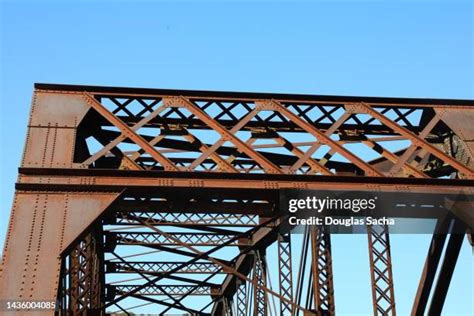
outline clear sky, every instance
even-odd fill
[[[1,17],[0,112],[0,244],[3,244],[25,133],[34,82],[193,89],[329,94],[447,98],[474,98],[473,4],[470,0],[422,1],[256,1],[125,1],[37,2],[0,0]],[[336,303],[341,314],[369,313],[371,308],[367,268],[366,240],[354,237],[350,242],[339,237],[335,237]],[[394,236],[393,243],[395,284],[399,315],[408,313],[429,240],[427,236]],[[465,242],[445,308],[446,315],[472,315],[472,288],[473,270],[471,249]],[[351,269],[347,269],[347,262],[352,262]]]

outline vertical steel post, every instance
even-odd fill
[[[436,315],[441,314],[450,284],[461,248],[464,238],[464,234],[460,232],[465,230],[464,224],[460,221],[455,219],[452,224],[450,237],[446,248],[442,264],[439,273],[430,304],[429,315]]]
[[[432,287],[442,254],[447,235],[445,232],[447,231],[451,220],[449,219],[438,221],[437,226],[431,240],[430,245],[417,291],[411,313],[414,315],[421,315],[425,313],[425,311],[431,291]]]
[[[291,240],[291,236],[290,233],[278,234],[278,246],[279,268],[280,295],[290,300],[293,300],[292,275]],[[280,315],[289,315],[293,313],[293,307],[289,304],[280,299]]]
[[[368,235],[369,253],[372,293],[374,315],[396,315],[394,292],[391,257],[389,236],[388,227],[385,225],[368,225],[367,228]]]
[[[237,282],[237,287],[236,312],[236,316],[247,316],[248,303],[247,299],[247,287],[246,282],[239,280]]]
[[[61,304],[66,304],[69,306],[60,306],[61,310],[67,309],[68,313],[75,315],[89,312],[100,313],[105,294],[104,290],[103,255],[102,245],[100,240],[102,235],[100,231],[94,231],[89,233],[82,239],[78,241],[76,246],[70,251],[68,255],[63,261],[61,274],[64,280],[68,279],[68,282],[63,281],[62,286],[69,286],[69,288],[61,288],[58,292],[68,297],[61,300]],[[66,260],[68,263],[68,270],[65,264]]]
[[[261,286],[257,287],[254,286],[254,316],[267,316],[267,305],[266,294],[262,287],[266,287],[266,271],[265,256],[265,252],[257,250],[255,258],[254,269],[255,269],[254,274],[255,281]]]
[[[315,308],[316,312],[320,315],[324,314],[335,315],[334,287],[333,282],[332,259],[331,249],[330,234],[326,232],[324,227],[313,227],[311,231],[312,262],[313,286],[313,292]]]

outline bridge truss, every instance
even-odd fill
[[[280,189],[339,190],[423,194],[474,195],[474,102],[470,100],[441,100],[192,91],[36,84],[24,152],[19,174],[2,263],[0,299],[57,301],[58,314],[109,313],[133,313],[142,310],[163,314],[238,315],[335,315],[336,303],[332,263],[331,234],[323,227],[308,228],[298,236],[280,228],[284,220],[280,203]],[[437,232],[433,236],[413,306],[413,314],[441,312],[464,236],[473,232],[472,199],[451,206],[456,216],[438,220]],[[369,260],[367,273],[371,276],[373,315],[396,315],[389,232],[387,226],[367,226]],[[394,205],[388,212],[410,216],[410,212],[427,205]],[[429,205],[431,210],[445,206]],[[435,217],[428,211],[425,217]]]

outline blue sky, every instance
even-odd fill
[[[473,3],[467,0],[435,1],[247,1],[154,1],[52,2],[0,1],[0,47],[1,51],[0,74],[0,244],[3,244],[25,133],[34,82],[47,82],[166,88],[330,94],[447,98],[474,98]],[[394,236],[393,252],[399,313],[403,316],[409,308],[429,240],[426,236]],[[446,304],[446,315],[472,314],[472,284],[473,270],[471,249],[465,243]],[[354,264],[354,271],[362,271],[367,257],[366,242],[354,237],[351,243],[335,240],[335,267],[341,276],[352,277],[353,282],[367,282],[368,274],[355,274],[340,264],[350,258]],[[370,298],[367,294],[368,282],[359,292],[341,280],[336,279],[336,303],[342,314],[370,312]]]

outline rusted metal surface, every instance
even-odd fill
[[[254,284],[253,289],[253,296],[254,300],[253,305],[253,316],[266,316],[268,312],[268,298],[264,289],[267,284],[267,271],[265,259],[265,256],[263,252],[257,251],[254,256],[253,277]]]
[[[374,315],[396,315],[396,307],[394,293],[394,285],[392,269],[392,264],[390,246],[390,240],[387,225],[367,225],[369,249],[370,271],[372,286],[372,295]]]
[[[278,247],[279,267],[280,295],[290,300],[293,300],[293,275],[292,264],[291,241],[291,233],[285,233],[283,234],[279,234],[278,239]],[[293,313],[293,307],[281,300],[280,305],[280,315],[288,315]]]
[[[427,256],[417,291],[412,309],[412,315],[424,315],[428,302],[429,297],[435,277],[446,240],[446,234],[439,233],[442,231],[446,231],[452,221],[449,217],[439,221],[435,233],[432,237],[428,251]]]
[[[237,286],[236,301],[236,316],[247,316],[248,314],[247,309],[248,311],[248,307],[247,288],[245,282],[239,282]]]
[[[104,254],[100,231],[92,230],[85,237],[81,239],[62,261],[60,280],[58,295],[61,299],[58,308],[62,313],[66,314],[70,311],[74,311],[75,313],[100,312],[100,310],[105,298],[105,284],[103,258]],[[96,229],[102,229],[98,226]]]
[[[331,249],[330,234],[326,232],[324,227],[320,228],[316,228],[311,231],[312,265],[313,288],[314,308],[317,313],[327,315],[335,315],[335,308],[334,287],[332,263],[332,256]]]
[[[20,300],[39,300],[54,301],[57,294],[61,264],[60,254],[79,237],[95,220],[118,195],[114,193],[81,193],[75,192],[39,193],[17,192],[15,198],[2,259],[2,267],[1,282],[4,286],[0,287],[0,297],[7,299],[16,298]]]
[[[372,190],[375,185],[382,192],[397,192],[402,191],[417,193],[429,193],[433,191],[448,194],[456,194],[460,192],[464,192],[469,195],[472,191],[474,182],[470,179],[462,180],[454,180],[440,179],[436,181],[432,179],[376,178],[333,176],[329,177],[319,176],[306,176],[286,175],[281,177],[276,175],[265,177],[261,175],[240,175],[228,174],[220,175],[213,173],[209,175],[183,173],[176,177],[169,175],[164,172],[154,172],[152,177],[146,176],[140,172],[136,172],[127,175],[122,172],[111,174],[101,170],[93,171],[85,170],[80,178],[69,178],[70,172],[66,170],[55,170],[48,174],[46,170],[19,170],[23,173],[17,184],[17,189],[28,190],[50,190],[55,191],[64,186],[72,191],[77,190],[83,190],[92,182],[97,190],[121,191],[125,188],[156,187],[165,187],[182,188],[195,187],[217,189],[225,188],[234,189],[242,188],[255,189],[262,189],[262,185],[268,189],[284,189],[301,188],[315,190],[322,190],[326,189],[343,191],[356,188],[360,190]]]
[[[455,100],[322,96],[96,87],[36,84],[26,140],[2,261],[0,300],[58,300],[60,313],[77,315],[83,312],[125,312],[139,303],[153,305],[162,313],[184,312],[189,314],[238,315],[310,315],[335,314],[335,305],[330,236],[323,231],[308,233],[302,239],[301,254],[296,263],[291,251],[291,232],[280,232],[279,189],[348,190],[424,194],[439,193],[447,196],[474,196],[473,138],[474,101]],[[388,231],[369,226],[370,268],[375,314],[395,314],[394,285]],[[444,280],[438,280],[433,293],[442,302],[431,306],[431,311],[441,311],[458,252],[459,238],[450,237],[451,250],[446,253],[441,269]],[[438,256],[428,258],[413,310],[425,310],[441,255],[440,242],[435,240]],[[455,215],[472,229],[472,202],[454,204]],[[278,247],[275,261],[265,249],[276,243]],[[189,297],[207,298],[206,305],[196,305]],[[272,282],[270,266],[278,266],[278,279]],[[390,212],[408,215],[410,211],[394,207]],[[116,277],[132,277],[130,281],[111,282]],[[423,216],[438,218],[434,212]]]

